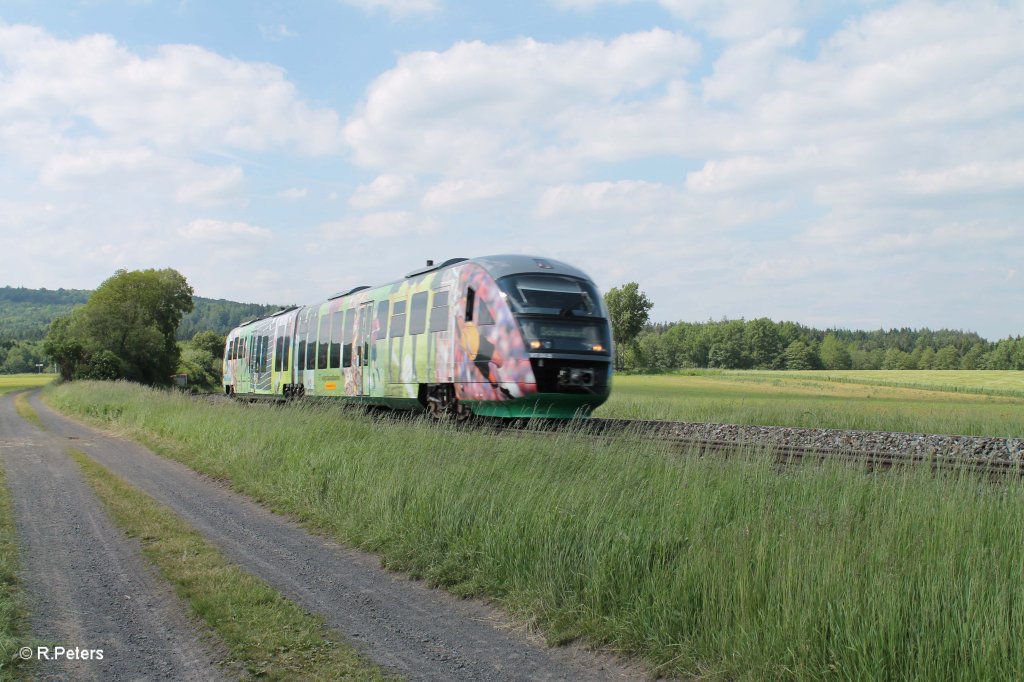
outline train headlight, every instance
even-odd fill
[[[593,351],[597,351],[599,352],[604,350],[604,346],[601,344],[595,344],[591,347]]]
[[[532,340],[529,344],[531,349],[540,349],[542,346],[542,342],[539,340]]]

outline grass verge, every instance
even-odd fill
[[[460,594],[492,597],[556,643],[582,638],[595,645],[643,658],[661,673],[719,679],[1024,679],[1024,582],[1024,484],[991,485],[967,476],[934,476],[915,468],[873,475],[839,465],[798,465],[781,472],[757,452],[728,459],[680,456],[655,443],[632,438],[595,442],[567,432],[555,435],[505,435],[411,423],[376,422],[329,406],[252,406],[202,403],[169,393],[121,384],[78,383],[51,389],[47,399],[57,407],[144,440],[156,449],[340,540],[379,553],[387,566],[408,572]]]
[[[24,419],[43,431],[47,430],[37,413],[28,401],[26,393],[22,392],[14,395],[14,403],[17,413]]]
[[[307,679],[312,680],[389,680],[379,669],[333,637],[320,618],[307,613],[266,584],[230,563],[209,543],[172,511],[131,486],[79,451],[70,451],[93,489],[120,528],[141,542],[145,556],[153,562],[197,615],[227,644],[231,662],[241,666],[253,677],[271,680]]]
[[[11,499],[2,466],[0,466],[0,681],[5,682],[16,679],[19,664],[23,665],[18,655],[18,648],[24,645],[23,639],[26,615],[22,599],[18,574],[18,554],[14,519]]]

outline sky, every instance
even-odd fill
[[[975,330],[991,341],[1024,332],[1024,2],[909,2],[797,0],[551,0],[488,3],[447,0],[312,0],[300,2],[92,0],[55,2],[0,0],[0,285],[92,289],[118,269],[174,267],[185,275],[199,296],[265,303],[309,303],[353,286],[389,282],[430,260],[519,252],[564,260],[588,272],[603,290],[635,280],[654,302],[654,321],[768,317],[823,328],[931,327]]]

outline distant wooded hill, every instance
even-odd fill
[[[72,289],[32,289],[6,286],[0,289],[0,341],[37,341],[44,337],[52,320],[67,313],[75,306],[85,304],[92,291]],[[219,334],[225,334],[241,322],[273,312],[283,307],[276,305],[242,303],[221,299],[193,297],[194,310],[182,320],[177,331],[177,339],[188,340],[200,331],[213,331]]]

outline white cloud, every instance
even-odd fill
[[[673,202],[679,199],[678,192],[667,186],[657,183],[628,181],[600,182],[582,184],[564,184],[548,188],[540,198],[536,213],[541,219],[559,216],[570,216],[581,213],[620,214],[631,214],[639,215],[653,211],[667,213],[671,210]]]
[[[408,197],[417,183],[412,175],[392,174],[383,174],[375,178],[370,184],[360,184],[349,198],[349,204],[354,207],[365,209],[376,208]]]
[[[241,222],[234,222],[211,219],[196,219],[177,231],[180,236],[190,241],[213,242],[223,242],[236,241],[240,243],[246,243],[255,240],[266,240],[272,236],[272,232],[268,229]]]
[[[296,200],[306,198],[309,193],[308,188],[292,187],[278,192],[279,197],[290,200]]]
[[[526,39],[495,45],[478,42],[460,42],[444,52],[417,52],[401,57],[396,67],[377,78],[367,91],[366,99],[346,125],[345,135],[360,165],[442,174],[452,179],[477,176],[480,170],[509,167],[523,173],[529,166],[546,173],[564,164],[574,165],[572,130],[580,115],[594,107],[605,108],[618,101],[639,96],[669,80],[682,76],[700,51],[693,40],[660,28],[626,35],[607,42],[587,38],[555,44]]]
[[[382,238],[405,235],[410,236],[428,233],[436,229],[436,222],[417,215],[410,211],[394,210],[396,211],[381,211],[359,216],[351,216],[335,221],[328,222],[321,225],[321,232],[330,239],[343,239],[366,236]]]
[[[508,189],[507,185],[500,182],[459,179],[441,182],[429,189],[425,194],[422,200],[422,206],[427,209],[449,209],[459,207],[469,203],[479,202],[494,199],[504,194]]]
[[[178,203],[208,206],[213,206],[235,201],[242,201],[243,175],[242,169],[236,166],[220,167],[211,167],[194,164],[184,164],[182,169],[188,172],[187,179],[181,178],[175,192],[175,198]]]
[[[135,54],[107,35],[90,35],[74,40],[62,40],[39,28],[0,24],[0,82],[5,96],[0,99],[0,124],[30,119],[54,136],[110,139],[175,153],[229,149],[260,151],[284,147],[310,154],[336,153],[341,147],[341,132],[336,112],[306,104],[278,66],[230,59],[194,45],[162,45],[148,58]]]
[[[414,15],[435,13],[441,9],[441,4],[439,0],[341,0],[346,4],[356,7],[368,13],[373,13],[379,11],[385,11],[391,18],[400,19]]]

